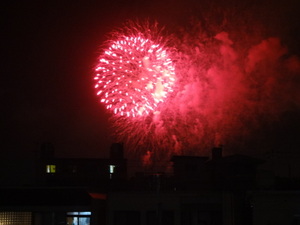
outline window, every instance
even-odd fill
[[[31,225],[32,221],[31,222],[32,214],[31,212],[0,212],[0,224],[7,225],[5,224],[10,224],[27,225]]]
[[[115,167],[117,166],[114,165],[109,165],[109,175],[110,179],[112,179],[112,175],[115,171]]]
[[[109,171],[111,174],[114,173],[115,165],[109,165]]]
[[[68,212],[67,215],[67,225],[90,225],[90,222],[91,212]]]
[[[56,165],[46,165],[46,172],[49,173],[56,173]]]

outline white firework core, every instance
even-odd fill
[[[96,70],[96,75],[94,78],[96,82],[95,88],[97,89],[97,93],[100,97],[100,102],[104,103],[107,109],[112,110],[114,114],[121,116],[134,117],[148,115],[151,111],[155,111],[158,105],[165,100],[169,92],[173,92],[173,87],[175,80],[175,71],[174,66],[167,49],[149,39],[138,36],[122,36],[117,40],[111,41],[109,46],[100,57]]]

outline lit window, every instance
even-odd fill
[[[68,212],[67,215],[79,215],[80,216],[85,215],[89,215],[90,217],[91,213],[90,211],[86,211],[84,212]]]
[[[113,174],[114,172],[114,170],[116,166],[114,165],[109,165],[109,170],[110,174]]]
[[[0,224],[2,225],[10,224],[27,225],[31,225],[32,223],[32,216],[31,212],[0,212]]]
[[[90,225],[90,220],[91,212],[68,212],[67,215],[67,225]]]
[[[109,178],[112,179],[112,174],[114,173],[115,169],[116,166],[114,165],[109,165]]]
[[[56,165],[46,165],[46,172],[49,173],[56,173]]]

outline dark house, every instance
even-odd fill
[[[103,186],[104,180],[107,184],[107,180],[126,180],[127,176],[127,162],[123,154],[123,145],[119,143],[114,143],[111,148],[110,153],[110,157],[107,159],[99,158],[101,159],[93,158],[56,158],[52,149],[49,145],[43,146],[41,156],[38,160],[37,165],[37,185],[58,186],[79,186],[88,187]]]
[[[222,157],[222,148],[213,148],[211,158],[207,157],[181,156],[173,156],[172,158],[174,170],[174,180],[177,189],[189,190],[194,189],[208,189],[235,190],[237,189],[246,190],[255,188],[256,184],[257,168],[258,165],[263,163],[263,160],[258,159],[243,155],[231,155]]]
[[[109,159],[63,158],[56,158],[54,155],[54,150],[51,144],[43,144],[40,156],[36,162],[36,181],[31,185],[20,187],[2,187],[0,190],[0,224],[7,225],[11,224],[26,225],[58,225],[62,224],[75,225],[106,224],[106,192],[116,186],[117,187],[121,186],[127,178],[126,170],[127,170],[126,160],[123,156],[123,144],[116,143],[112,145]]]
[[[93,210],[92,205],[93,199],[85,189],[79,188],[54,188],[28,187],[26,188],[0,188],[0,224],[6,225],[10,224],[23,225],[43,225],[64,224],[68,224],[72,225],[76,224],[84,225],[95,224],[93,223],[100,219],[92,212]]]

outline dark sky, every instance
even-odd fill
[[[13,3],[6,3],[1,6],[1,60],[1,87],[0,91],[1,117],[1,126],[0,157],[17,156],[21,157],[32,154],[37,151],[43,142],[52,142],[55,147],[57,156],[92,157],[98,157],[107,156],[109,146],[111,142],[108,127],[108,115],[98,102],[93,89],[93,68],[99,52],[99,47],[106,34],[116,26],[120,26],[126,19],[145,18],[157,19],[164,24],[170,24],[178,19],[177,15],[188,15],[190,8],[187,1],[141,1],[137,0],[125,1],[118,0],[116,1],[100,1],[92,3],[76,3],[64,1],[51,1],[36,3],[29,2]],[[283,0],[281,5],[291,9],[298,5],[291,5]],[[291,20],[294,24],[299,23],[294,14]],[[271,20],[269,11],[265,19]],[[273,4],[273,1],[267,1],[266,6]]]
[[[109,21],[112,17],[108,18],[112,11],[112,7],[102,3],[95,5],[86,5],[48,2],[50,4],[17,3],[9,5],[5,8],[2,7],[2,21],[4,21],[4,29],[2,29],[2,44],[4,48],[2,52],[1,93],[1,155],[18,155],[22,156],[37,150],[42,142],[52,142],[55,146],[57,155],[66,156],[81,156],[85,157],[106,155],[108,134],[107,125],[107,117],[98,103],[92,87],[92,73],[99,46],[109,28],[115,21]]]

